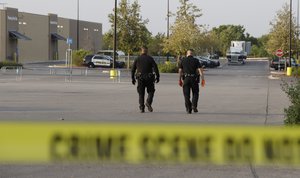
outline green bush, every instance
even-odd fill
[[[285,118],[284,123],[287,125],[299,125],[300,123],[300,80],[298,79],[295,80],[297,81],[293,81],[289,83],[284,81],[283,85],[282,83],[282,88],[284,92],[288,95],[289,101],[290,99],[291,104],[289,107],[284,109],[285,114]]]
[[[178,72],[178,68],[177,63],[167,63],[163,64],[158,64],[158,68],[161,73],[176,73]]]
[[[14,61],[5,60],[5,61],[0,62],[0,68],[2,68],[4,66],[10,66],[12,68],[19,67],[23,67],[23,65],[24,64],[18,63]]]
[[[82,66],[83,62],[83,58],[87,55],[92,54],[92,52],[91,51],[87,51],[82,49],[78,50],[73,51],[72,57],[73,61],[72,60],[73,64],[73,65],[78,66]]]
[[[296,77],[300,77],[300,67],[293,67],[292,69],[293,69],[292,71],[292,75]]]

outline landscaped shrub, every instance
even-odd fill
[[[167,63],[163,64],[158,64],[158,68],[161,73],[176,73],[178,72],[178,68],[177,63]]]
[[[23,67],[23,64],[12,61],[6,60],[5,61],[1,61],[0,64],[0,68],[2,68],[4,66],[8,66],[10,68]]]
[[[86,55],[91,54],[93,53],[91,51],[87,51],[82,49],[79,50],[77,50],[73,51],[72,57],[73,61],[73,65],[78,66],[82,66],[83,62],[83,59]]]
[[[292,75],[296,77],[300,77],[300,67],[293,67],[292,74]]]
[[[300,123],[300,81],[299,79],[295,79],[297,80],[289,82],[284,81],[283,85],[282,83],[282,88],[284,92],[288,95],[289,101],[290,99],[291,104],[289,107],[284,109],[285,114],[285,118],[284,123],[287,125],[299,125]]]

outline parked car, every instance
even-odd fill
[[[213,67],[216,67],[220,66],[220,61],[217,59],[209,59],[212,61]]]
[[[285,67],[285,61],[287,61],[287,65],[290,66],[289,63],[289,59],[287,58],[277,59],[279,58],[275,58],[271,60],[270,63],[270,67],[275,69],[276,70],[283,70]],[[297,67],[298,65],[293,57],[292,59],[291,57],[291,66],[293,67]]]
[[[207,58],[202,57],[204,56],[197,56],[194,58],[197,58],[199,60],[203,67],[204,68],[210,67],[212,65],[210,60]]]
[[[219,55],[217,54],[209,54],[208,57],[210,59],[219,59]]]
[[[281,69],[283,67],[284,69],[284,65],[285,65],[283,60],[279,60],[279,58],[275,58],[271,60],[270,63],[270,68],[274,68],[276,70]],[[280,65],[279,63],[280,61]]]
[[[298,64],[297,64],[296,60],[293,58],[291,58],[291,66],[294,67],[298,67],[300,65]],[[289,60],[288,59],[288,61],[289,61]]]
[[[83,60],[83,64],[89,67],[89,68],[100,67],[112,67],[113,65],[113,60],[110,56],[104,55],[95,54],[93,55],[87,55]],[[125,62],[121,61],[115,61],[115,67],[118,68],[123,68],[125,66]]]
[[[116,59],[119,61],[124,61],[125,63],[126,58],[125,53],[122,51],[116,51]],[[96,53],[99,54],[109,56],[113,58],[114,51],[112,50],[100,50]]]
[[[198,58],[201,63],[202,63],[204,67],[207,67],[212,68],[220,66],[220,64],[219,60],[215,59],[213,60],[203,56],[198,56],[195,58]]]
[[[113,56],[113,50],[100,50],[96,53],[99,54],[110,56]],[[125,53],[122,51],[116,51],[116,55],[119,56],[125,56]]]

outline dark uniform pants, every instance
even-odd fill
[[[199,97],[199,85],[198,81],[196,77],[185,77],[183,85],[183,90],[185,101],[185,105],[187,110],[189,110],[193,108],[197,108],[198,101]],[[190,100],[190,93],[192,89],[192,103]]]
[[[145,78],[141,78],[139,79],[138,80],[137,91],[139,95],[139,101],[140,109],[146,108],[145,107],[145,89],[147,89],[148,97],[146,102],[150,105],[152,105],[154,94],[155,90],[154,81],[152,78],[148,78],[144,79]]]

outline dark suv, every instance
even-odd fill
[[[285,58],[281,59],[275,58],[276,59],[272,59],[270,62],[270,67],[275,69],[276,70],[283,70],[285,67],[285,62],[287,62],[287,66],[290,66],[289,63],[289,59]],[[295,60],[296,59],[291,58],[291,65],[293,67],[297,67],[298,65]]]
[[[277,58],[273,59],[270,61],[270,67],[275,69],[276,70],[280,69],[284,69],[285,63],[285,61],[284,60],[280,60]]]

